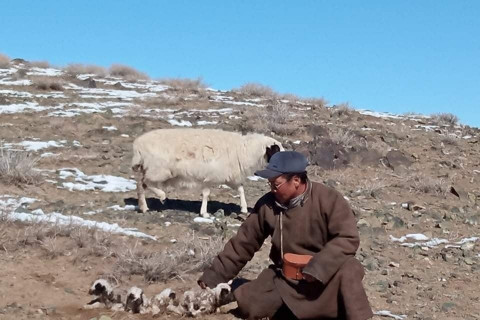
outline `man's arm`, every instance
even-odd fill
[[[223,250],[213,261],[212,265],[206,270],[198,281],[199,285],[203,287],[205,285],[211,288],[215,287],[218,283],[227,282],[237,275],[247,262],[251,260],[255,253],[262,245],[268,234],[264,228],[264,220],[258,212],[258,203],[253,213],[249,215],[245,222],[241,226],[235,236],[227,242]]]
[[[323,249],[319,252],[315,254],[311,260],[303,270],[303,273],[310,275],[324,284],[328,283],[329,281],[347,259],[354,255],[359,245],[359,236],[354,215],[348,203],[339,192],[331,190],[323,209],[325,211],[327,219],[328,241]]]

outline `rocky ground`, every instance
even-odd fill
[[[137,285],[151,296],[168,287],[181,291],[192,288],[202,269],[240,225],[242,220],[235,191],[222,186],[212,191],[208,211],[217,218],[209,223],[195,223],[200,207],[200,193],[191,191],[169,190],[167,200],[163,205],[150,194],[149,205],[153,210],[145,214],[136,212],[136,193],[130,165],[132,143],[135,137],[152,129],[182,126],[217,128],[234,131],[263,133],[280,140],[286,149],[301,151],[310,157],[310,178],[338,189],[347,197],[355,211],[362,242],[357,257],[367,269],[364,282],[373,310],[384,314],[375,317],[418,319],[480,319],[479,285],[480,277],[479,223],[480,219],[480,133],[478,129],[460,125],[451,114],[427,116],[413,114],[397,116],[353,109],[347,104],[331,107],[324,99],[304,99],[291,95],[280,95],[263,86],[251,84],[230,92],[207,88],[198,80],[172,79],[160,81],[147,80],[132,72],[115,73],[101,72],[90,73],[80,68],[59,69],[19,60],[0,65],[0,213],[0,319],[100,319],[101,315],[115,319],[149,319],[149,316],[103,310],[83,310],[82,306],[90,300],[87,289],[96,278],[105,277],[122,289]],[[251,279],[269,262],[267,243],[240,275]],[[245,189],[249,207],[268,189],[265,182],[247,179]],[[234,319],[227,309],[208,319]]]

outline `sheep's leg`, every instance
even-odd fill
[[[140,211],[144,213],[148,211],[148,206],[146,202],[145,194],[145,190],[147,186],[144,182],[145,175],[143,169],[141,172],[136,175],[137,189],[138,204]]]
[[[244,188],[241,184],[238,188],[238,191],[240,195],[240,199],[241,213],[246,213],[248,212],[246,199],[245,196]]]
[[[159,198],[162,203],[163,204],[166,198],[166,193],[162,190],[158,188],[150,186],[148,188],[153,191],[158,198]]]
[[[210,189],[208,188],[204,188],[202,191],[202,203],[200,212],[201,216],[206,218],[210,216],[209,215],[207,211],[207,206],[208,198],[210,194]]]

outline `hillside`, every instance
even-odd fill
[[[131,69],[119,66],[109,71],[79,66],[61,69],[16,59],[0,65],[0,248],[0,314],[2,319],[89,319],[104,314],[116,319],[144,319],[148,317],[104,310],[80,310],[89,301],[88,288],[96,278],[106,277],[124,289],[137,284],[150,296],[167,287],[183,290],[192,287],[205,264],[221,247],[221,243],[235,233],[242,220],[235,191],[222,186],[212,191],[208,210],[218,218],[210,223],[196,223],[201,201],[200,192],[171,190],[167,194],[168,200],[163,204],[148,194],[151,213],[137,213],[135,185],[130,166],[132,141],[139,135],[152,129],[176,127],[219,128],[231,131],[264,133],[282,142],[286,149],[304,152],[310,159],[309,174],[312,180],[321,181],[343,193],[355,211],[362,242],[357,257],[367,269],[364,283],[374,311],[386,310],[397,316],[406,315],[408,319],[480,319],[478,288],[480,284],[480,183],[480,130],[459,124],[453,115],[397,115],[356,110],[347,105],[331,106],[323,99],[304,99],[291,95],[281,95],[264,86],[252,84],[228,92],[209,88],[199,80],[169,79],[155,81]],[[269,189],[265,182],[250,177],[244,187],[249,207]],[[267,242],[241,275],[250,279],[269,262]],[[228,312],[209,317],[215,319],[234,319]]]

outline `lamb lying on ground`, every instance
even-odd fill
[[[96,296],[96,298],[92,300],[83,307],[86,309],[103,308],[103,307],[107,308],[118,309],[119,306],[123,306],[121,303],[121,295],[113,290],[112,286],[107,280],[103,279],[97,279],[92,285],[88,293],[92,295]]]
[[[178,300],[175,291],[168,288],[155,296],[151,299],[147,298],[142,289],[137,287],[133,287],[129,289],[126,295],[124,304],[119,294],[115,297],[112,287],[105,279],[100,279],[95,281],[88,293],[98,297],[83,307],[87,309],[98,308],[107,308],[117,311],[123,310],[127,312],[156,315],[165,314],[175,314],[179,316],[186,316],[195,317],[200,315],[211,314],[217,312],[218,308],[233,301],[233,296],[230,285],[226,283],[222,283],[213,289],[208,288],[204,289],[187,290]]]
[[[239,191],[241,212],[247,214],[247,205],[244,192],[243,184],[247,176],[252,175],[255,170],[263,168],[273,154],[283,149],[281,143],[274,139],[260,134],[250,134],[244,135],[234,132],[229,132],[216,129],[202,129],[180,128],[176,129],[161,129],[148,132],[135,139],[133,147],[132,169],[136,173],[139,210],[145,213],[148,209],[144,193],[147,188],[153,191],[162,202],[167,198],[163,187],[185,188],[202,190],[202,202],[200,214],[208,218],[207,205],[211,187],[225,184]]]

